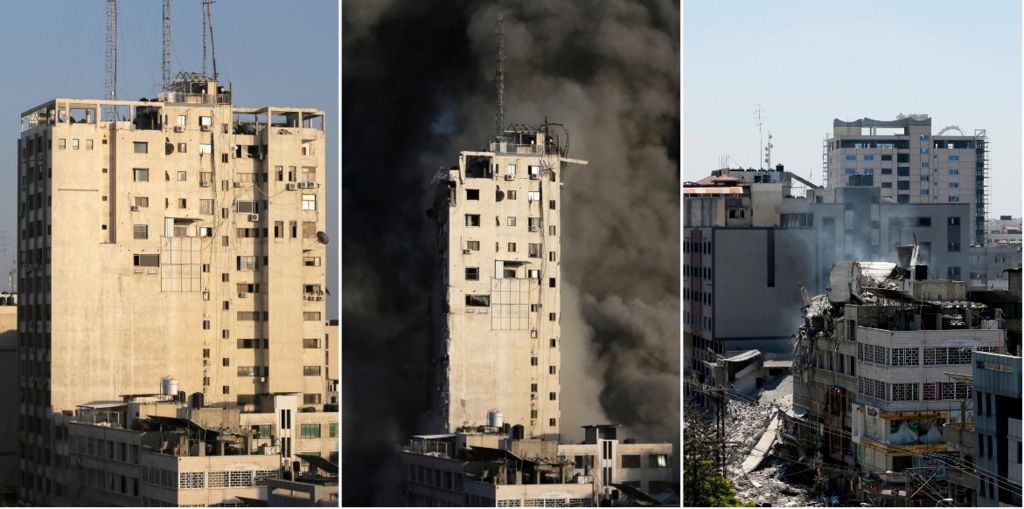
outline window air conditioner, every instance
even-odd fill
[[[286,189],[289,190],[295,190],[296,188],[296,184],[294,183],[290,183],[286,184]]]
[[[510,181],[514,180],[514,175],[505,175],[505,180]]]
[[[184,126],[175,126],[174,128],[174,132],[177,133],[183,133],[184,131]]]
[[[300,189],[306,189],[307,186],[305,182],[298,182],[297,184],[297,188]]]
[[[243,299],[247,297],[247,293],[243,292],[239,292],[238,294],[238,298],[243,298]]]
[[[141,208],[137,205],[131,205],[130,208],[130,210],[134,212],[138,212],[140,209]]]
[[[201,131],[207,132],[205,131],[210,131],[210,126],[208,125],[200,125]]]
[[[241,182],[233,182],[233,187],[236,188],[241,188],[242,186]]]
[[[471,250],[469,249],[463,249],[463,254],[467,255],[471,253]]]
[[[310,189],[317,189],[319,188],[319,184],[315,182],[308,182],[307,184],[307,188]]]
[[[258,222],[259,220],[259,214],[249,214],[249,216],[248,217],[251,222]]]
[[[203,187],[210,187],[211,185],[210,181],[200,181],[200,186]]]

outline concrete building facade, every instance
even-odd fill
[[[820,257],[818,283],[827,283],[829,272],[834,262],[860,260],[866,261],[895,260],[897,255],[897,246],[918,242],[920,259],[927,265],[932,278],[945,278],[962,281],[967,281],[969,262],[968,253],[971,240],[969,224],[971,220],[969,205],[960,203],[920,203],[900,204],[885,200],[883,194],[877,187],[842,187],[814,190],[809,193],[809,209],[814,226],[818,232],[817,247]],[[825,287],[817,287],[816,292],[824,291]]]
[[[853,121],[834,120],[832,137],[825,141],[826,172],[826,187],[861,186],[880,188],[883,199],[890,199],[897,203],[966,203],[970,205],[970,222],[964,226],[970,233],[971,244],[984,244],[988,193],[987,188],[989,143],[985,130],[979,129],[969,136],[953,126],[932,134],[932,120],[926,115],[900,115],[894,120],[884,121],[865,118]],[[955,130],[960,134],[947,134]]]
[[[947,424],[964,422],[974,408],[970,380],[972,352],[1002,352],[1005,336],[1000,311],[967,300],[964,282],[922,279],[927,270],[905,262],[918,259],[907,252],[901,264],[881,262],[838,262],[832,272],[829,292],[815,297],[805,308],[805,322],[798,332],[794,364],[794,405],[786,426],[800,431],[789,435],[804,455],[820,451],[827,460],[847,467],[842,475],[848,482],[844,490],[861,497],[879,497],[888,504],[904,501],[909,483],[921,481],[914,474],[937,474],[931,480],[944,483],[950,463]]]
[[[489,409],[499,409],[507,422],[525,425],[527,436],[557,439],[559,432],[561,309],[561,191],[568,165],[587,162],[568,158],[558,137],[543,127],[507,131],[490,145],[490,151],[461,151],[458,164],[439,177],[433,214],[437,224],[439,282],[433,304],[437,342],[439,426],[444,432],[485,423]]]
[[[53,416],[72,412],[78,404],[118,395],[155,393],[160,376],[174,376],[183,390],[213,404],[253,408],[259,394],[300,393],[299,408],[323,406],[328,393],[325,371],[325,235],[325,175],[324,112],[307,108],[246,108],[233,106],[230,91],[201,76],[182,75],[155,101],[126,101],[55,99],[23,113],[18,147],[19,267],[19,347],[21,499],[44,505],[66,494],[66,486],[54,481],[52,472],[68,462]]]
[[[17,436],[19,398],[18,382],[17,295],[3,291],[0,295],[0,386],[8,388],[0,394],[0,436],[12,437],[0,443],[0,500],[12,505],[16,502],[17,488],[20,483],[20,472],[17,440],[13,438]]]
[[[973,360],[973,376],[975,407],[974,421],[975,425],[977,478],[977,501],[979,506],[998,507],[1021,507],[1022,439],[1021,418],[1022,400],[1022,386],[1021,357],[993,353],[975,352]]]

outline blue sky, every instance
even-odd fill
[[[685,0],[683,6],[683,78],[684,180],[696,180],[718,167],[720,155],[731,155],[730,166],[759,167],[759,137],[754,118],[755,105],[761,104],[775,140],[771,161],[819,184],[822,177],[822,142],[834,118],[849,120],[860,118],[892,119],[899,113],[926,113],[932,116],[934,132],[954,124],[970,134],[977,128],[987,129],[992,149],[990,215],[1021,213],[1021,2],[1017,0],[991,0],[975,3],[940,0],[866,1],[851,2],[796,0],[763,2],[753,1]]]
[[[328,318],[336,318],[338,251],[338,125],[338,3],[332,0],[219,0],[212,6],[218,68],[222,81],[232,82],[235,103],[244,106],[313,106],[327,112],[327,141],[328,191],[327,226],[334,255],[329,258],[328,286],[333,293],[328,303]],[[19,135],[19,113],[55,97],[99,98],[104,94],[105,32],[105,1],[39,1],[3,2],[4,11],[0,25],[0,67],[5,73],[0,85],[0,201],[0,232],[7,232],[7,254],[0,257],[0,274],[6,275],[16,248],[16,140]],[[124,99],[155,97],[161,77],[162,44],[160,0],[120,1],[118,15],[118,96]],[[172,75],[182,70],[199,71],[202,63],[202,18],[199,0],[172,1]]]

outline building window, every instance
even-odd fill
[[[549,313],[549,321],[556,321],[557,317],[556,313]],[[552,341],[554,341],[553,339]]]
[[[148,225],[142,224],[144,225],[133,225],[133,235],[134,239],[141,240],[148,239]]]
[[[622,464],[622,468],[627,468],[632,469],[637,468],[641,468],[641,455],[637,454],[622,454],[621,457]]]
[[[304,321],[321,321],[321,312],[303,312],[303,317]]]
[[[849,154],[845,156],[845,160],[850,161],[855,161],[856,159],[856,155],[850,154]]]
[[[508,252],[512,253],[516,252],[516,243],[512,242],[511,242],[507,244]]]
[[[469,307],[490,307],[490,295],[465,295],[465,305]]]
[[[863,156],[863,160],[866,161],[873,161],[875,158],[875,156],[870,154],[868,154]]]
[[[466,280],[472,280],[474,281],[479,280],[479,267],[466,267],[465,272],[465,276]]]
[[[557,422],[555,418],[550,418],[549,421],[549,426],[551,427],[555,427],[557,424]]]
[[[321,366],[303,366],[303,376],[321,376]]]
[[[669,468],[669,454],[650,454],[648,457],[648,468]]]
[[[139,154],[148,154],[148,142],[133,142],[134,153]],[[77,140],[73,140],[73,142],[77,142]]]
[[[551,375],[555,375],[557,371],[556,366],[549,366],[549,374]]]
[[[177,181],[186,181],[187,179],[187,172],[185,171],[178,171],[177,174]]]
[[[139,267],[159,267],[159,254],[137,254],[133,256],[133,265]]]
[[[320,338],[303,338],[303,348],[308,348],[317,349],[321,347],[321,342]]]
[[[555,288],[556,286],[556,278],[549,278],[549,287],[551,288]]]
[[[322,400],[321,394],[303,394],[303,404],[309,405],[314,404],[320,404]]]
[[[338,424],[336,423],[329,423],[328,426],[328,437],[330,438],[334,438],[338,436],[337,434],[337,430]]]
[[[959,174],[959,170],[955,168],[952,168],[948,170],[948,174],[951,175],[957,175]]]
[[[855,175],[856,173],[856,169],[854,168],[846,168],[846,174],[849,175]]]
[[[236,270],[243,271],[252,271],[256,270],[257,266],[256,256],[237,256],[236,259]]]
[[[539,201],[540,201],[540,192],[538,191],[528,191],[528,201],[532,202]]]
[[[179,198],[178,201],[178,207],[179,209],[183,209],[187,208],[187,199],[183,198]]]
[[[138,182],[149,182],[149,169],[135,168],[133,170],[133,181]]]
[[[516,198],[516,191],[514,190],[508,190],[506,194],[506,198],[510,200],[515,200]]]
[[[65,149],[66,147],[66,139],[60,138],[59,140],[58,138],[57,148],[60,149]]]
[[[862,174],[867,175],[874,175],[874,169],[872,168],[866,168],[862,171],[865,172]]]
[[[315,211],[316,209],[316,194],[302,194],[302,210]]]
[[[959,155],[949,155],[948,158],[949,161],[958,161],[960,160]]]
[[[465,225],[469,227],[480,227],[480,214],[466,214],[465,219]]]
[[[557,393],[555,392],[550,392],[549,395],[549,400],[552,401],[553,401],[557,400]]]
[[[466,199],[469,200],[479,200],[479,190],[477,189],[466,189]]]

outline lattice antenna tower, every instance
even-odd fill
[[[162,76],[163,86],[165,89],[171,84],[171,72],[170,68],[171,54],[171,0],[163,0],[162,15]]]
[[[502,135],[504,123],[503,105],[504,93],[504,44],[503,21],[503,13],[499,13],[497,18],[496,37],[496,45],[497,45],[495,78],[496,84],[496,135],[499,139]]]
[[[207,77],[207,71],[208,53],[209,59],[212,63],[212,77],[215,81],[218,76],[215,52],[215,48],[211,8],[212,0],[202,0],[203,14],[203,55],[202,74]],[[209,53],[207,48],[209,45]]]
[[[768,170],[772,169],[771,160],[771,151],[774,146],[772,142],[773,137],[769,128],[768,133],[768,141],[767,145],[764,150],[765,150],[765,157],[764,161]]]
[[[106,0],[106,43],[105,66],[105,99],[109,100],[113,100],[117,99],[116,85],[117,85],[117,0]],[[109,120],[116,120],[116,106],[105,106],[104,111],[104,116]]]
[[[765,153],[764,148],[764,142],[763,132],[764,120],[768,119],[764,114],[765,110],[761,106],[760,104],[757,104],[754,113],[754,117],[759,133],[759,157]]]

